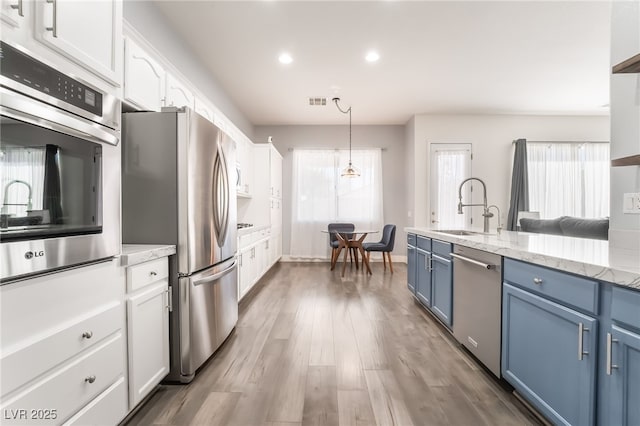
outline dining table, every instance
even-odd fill
[[[376,230],[356,230],[351,231],[333,231],[323,230],[322,233],[335,234],[336,238],[339,243],[336,256],[333,257],[331,263],[331,270],[335,269],[336,264],[343,249],[345,249],[341,276],[344,277],[346,269],[347,259],[348,252],[353,249],[362,256],[363,262],[363,269],[366,265],[366,269],[369,274],[372,274],[369,262],[362,244],[367,235],[380,232]],[[358,268],[358,260],[356,254],[356,268]]]

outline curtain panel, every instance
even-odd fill
[[[293,150],[292,179],[291,257],[307,259],[328,259],[330,254],[328,234],[320,232],[327,229],[328,223],[339,222],[353,223],[357,229],[368,230],[381,230],[384,223],[383,215],[382,165],[380,149],[353,150],[351,154],[353,164],[361,171],[361,176],[354,178],[340,177],[341,170],[348,164],[349,150]],[[373,234],[372,240],[379,240],[380,234]]]

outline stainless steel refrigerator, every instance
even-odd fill
[[[209,358],[231,333],[237,321],[238,314],[236,242],[237,212],[235,183],[230,178],[235,166],[235,144],[228,135],[204,118],[187,108],[165,108],[160,112],[133,112],[123,114],[122,132],[123,148],[122,164],[123,184],[123,242],[134,244],[175,244],[178,252],[170,258],[170,283],[173,303],[170,318],[171,368],[168,380],[186,383],[192,380],[198,368]]]

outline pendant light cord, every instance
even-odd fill
[[[352,163],[351,154],[352,146],[351,142],[352,136],[352,123],[351,110],[352,110],[351,106],[346,110],[342,109],[339,104],[340,98],[337,97],[332,99],[336,105],[336,106],[341,113],[345,114],[349,113],[349,165],[353,164]]]

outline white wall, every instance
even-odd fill
[[[167,23],[161,12],[153,5],[153,1],[136,0],[134,1],[125,1],[123,8],[124,19],[160,53],[170,62],[220,110],[237,127],[250,139],[253,135],[253,125],[237,107],[222,87],[215,79],[212,74]]]
[[[406,186],[407,202],[405,212],[404,212],[408,226],[415,226],[415,201],[416,197],[415,184],[415,167],[416,165],[414,160],[415,146],[415,115],[405,124],[405,160]]]
[[[640,154],[640,74],[611,74],[611,95],[611,159]],[[625,246],[630,243],[640,250],[640,215],[622,214],[623,193],[640,192],[640,166],[611,167],[611,207],[610,240],[613,245]],[[612,11],[611,61],[613,65],[640,53],[640,2],[613,2]]]
[[[396,241],[393,255],[406,256],[406,246],[403,229],[406,225],[406,184],[405,166],[404,126],[383,125],[379,126],[352,126],[352,148],[387,148],[382,153],[383,183],[383,212],[385,222],[396,224]],[[283,156],[283,255],[290,255],[291,221],[291,201],[292,153],[289,148],[313,148],[344,149],[348,147],[348,126],[323,126],[313,125],[305,126],[256,126],[254,132],[255,136],[254,143],[266,142],[269,135],[273,137],[273,144]]]
[[[511,165],[513,157],[512,141],[519,138],[535,141],[609,141],[609,116],[545,116],[523,115],[417,115],[415,119],[415,152],[413,156],[414,166],[414,221],[416,226],[429,226],[429,143],[471,143],[474,157],[472,163],[472,176],[481,178],[487,183],[488,203],[498,205],[502,214],[502,223],[506,222],[510,195],[511,175]],[[473,208],[474,227],[482,228],[481,208]],[[474,202],[481,202],[482,191],[475,191]],[[496,220],[492,218],[490,224],[493,230],[496,226]]]

